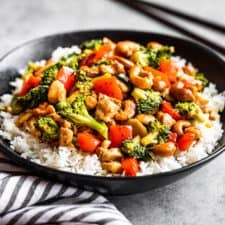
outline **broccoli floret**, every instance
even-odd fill
[[[129,156],[131,156],[141,160],[147,160],[149,159],[149,155],[147,154],[146,147],[142,146],[140,143],[140,136],[136,136],[136,137],[132,139],[128,139],[124,141],[121,147],[121,151],[125,154]]]
[[[162,59],[169,59],[171,56],[173,52],[170,46],[162,46],[161,48],[157,50],[155,49],[142,47],[137,51],[136,51],[132,57],[132,60],[138,63],[142,66],[151,66],[158,69],[161,58]]]
[[[200,80],[202,83],[202,88],[203,86],[202,90],[203,89],[207,86],[209,82],[207,78],[205,77],[204,73],[196,73],[195,75],[195,79],[198,80]]]
[[[41,140],[47,142],[49,142],[57,140],[59,137],[59,127],[57,123],[49,116],[45,116],[43,117],[39,117],[36,122],[35,125],[37,129],[41,131]]]
[[[49,87],[46,85],[40,85],[36,87],[29,90],[26,95],[21,97],[17,96],[13,96],[15,97],[13,98],[10,105],[12,109],[12,114],[18,114],[24,110],[30,108],[34,108],[38,106],[41,103],[47,100],[47,96]]]
[[[19,101],[19,97],[18,96],[14,96],[12,99],[11,104],[10,102],[11,109],[11,113],[15,115],[16,115],[23,111],[24,109],[24,108],[20,103],[19,105],[18,99]]]
[[[85,105],[85,96],[77,96],[71,104],[71,106],[68,102],[64,101],[60,102],[56,105],[57,112],[63,117],[78,125],[82,126],[86,126],[91,128],[96,131],[105,138],[107,139],[108,135],[108,128],[105,123],[99,122],[97,121],[89,114],[87,109]]]
[[[42,78],[41,83],[43,85],[49,85],[53,82],[55,78],[57,73],[58,73],[59,68],[59,64],[55,64],[47,68],[44,72],[44,74]]]
[[[164,143],[168,140],[170,131],[169,130],[168,128],[157,120],[153,120],[155,121],[151,121],[148,125],[148,129],[149,133],[144,137],[141,139],[141,143],[145,146],[152,146],[158,144]]]
[[[103,40],[101,39],[91,39],[93,40],[88,40],[82,43],[80,46],[81,49],[94,49],[94,50],[98,49],[102,44],[103,46]]]
[[[208,122],[207,118],[205,117],[201,109],[196,103],[192,102],[178,102],[175,106],[175,107],[179,112],[180,113],[188,119],[192,119],[197,120],[201,122]]]
[[[88,77],[86,72],[82,70],[78,70],[76,74],[76,84],[75,82],[76,88],[78,88],[80,92],[81,93],[87,95],[91,92],[90,91],[92,88],[93,87],[92,78]]]
[[[132,95],[134,98],[137,104],[137,109],[138,113],[155,113],[159,108],[162,101],[162,98],[160,92],[155,91],[151,89],[149,90],[143,90],[138,88],[134,88]]]
[[[26,70],[23,74],[22,79],[26,79],[28,77],[32,74],[33,74],[33,73],[38,66],[36,66],[38,65],[32,62],[29,62]]]
[[[89,95],[91,90],[93,87],[93,82],[96,80],[104,78],[110,77],[112,76],[108,73],[103,74],[105,75],[98,76],[94,78],[88,77],[86,72],[83,70],[77,70],[76,75],[76,81],[75,85],[77,89],[78,89],[80,93],[85,95]]]
[[[93,64],[96,65],[110,65],[110,60],[102,59],[100,60]]]
[[[63,66],[66,66],[72,68],[75,72],[78,69],[80,60],[84,57],[84,54],[71,53],[70,55],[69,53],[69,55],[65,57],[65,56],[60,59],[59,64]]]

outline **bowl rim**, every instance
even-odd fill
[[[57,174],[69,176],[73,176],[79,178],[85,179],[109,180],[117,181],[136,180],[144,179],[148,178],[167,177],[183,173],[191,169],[201,166],[210,161],[221,154],[225,149],[225,143],[218,147],[205,157],[195,162],[179,168],[168,171],[151,174],[146,174],[135,176],[112,176],[92,175],[76,173],[61,170],[42,165],[25,158],[21,157],[19,153],[16,152],[6,144],[2,137],[0,140],[0,152],[16,160],[15,163],[16,164],[22,165],[22,167],[27,168],[43,170],[47,170],[52,173]],[[217,58],[220,62],[225,64],[225,59],[217,52],[213,49],[205,45],[194,40],[191,40],[185,37],[181,37],[174,35],[168,35],[163,33],[146,31],[147,30],[122,29],[90,29],[86,30],[79,30],[71,31],[56,33],[49,35],[43,36],[24,42],[13,48],[4,54],[0,58],[0,66],[3,61],[9,56],[13,53],[22,48],[39,42],[42,42],[55,37],[58,36],[58,37],[68,35],[76,35],[88,33],[108,33],[106,32],[115,33],[129,33],[159,36],[175,40],[186,42],[186,44],[190,44],[202,49]],[[225,135],[225,130],[222,134]]]

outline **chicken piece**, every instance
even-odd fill
[[[157,119],[168,128],[170,129],[176,122],[168,113],[164,113],[160,111],[157,113]]]
[[[123,156],[120,150],[118,149],[120,148],[109,148],[109,149],[107,148],[99,147],[97,151],[97,154],[100,160],[101,161],[106,162],[110,161],[121,160],[122,156]]]
[[[120,109],[121,105],[121,101],[118,100],[102,94],[99,94],[98,101],[96,108],[96,110],[95,115],[97,119],[107,122],[110,122],[115,115],[117,114]]]
[[[67,146],[71,147],[72,142],[73,138],[73,131],[71,129],[63,127],[61,127],[60,130],[59,145],[62,146]]]
[[[118,174],[122,172],[122,166],[120,162],[114,161],[110,161],[112,162],[103,162],[102,165],[103,169],[104,169],[114,174],[117,173],[118,173]]]
[[[102,167],[106,170],[113,173],[121,173],[122,171],[121,160],[123,156],[119,148],[110,148],[111,142],[108,140],[104,140],[101,145],[102,146],[98,147],[96,152],[101,162]]]

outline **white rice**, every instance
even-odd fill
[[[102,169],[101,164],[96,154],[87,154],[76,149],[71,151],[69,148],[65,147],[51,148],[48,144],[42,143],[40,141],[29,134],[18,129],[15,124],[15,120],[17,117],[5,112],[0,112],[0,136],[9,141],[11,147],[14,151],[19,152],[21,156],[34,162],[45,166],[57,169],[74,173],[94,175],[101,175],[108,176],[112,175]],[[152,154],[153,160],[146,162],[140,161],[140,170],[139,175],[153,174],[173,170],[195,162],[205,157],[212,152],[219,139],[222,137],[223,131],[219,113],[216,120],[212,122],[212,128],[207,128],[203,123],[197,123],[196,125],[200,130],[202,134],[202,138],[187,151],[179,152],[174,156],[168,157],[159,157]],[[210,84],[203,92],[203,96],[209,100],[208,107],[213,109],[215,111],[220,112],[223,110],[225,102],[225,96],[224,92],[219,94],[218,93],[214,84]],[[62,48],[60,47],[55,50],[52,55],[52,59],[56,61],[62,57],[74,52],[76,53],[80,53],[80,49],[76,46],[72,46],[71,48]],[[5,94],[0,97],[0,105],[8,105],[12,99],[12,95],[8,94]],[[10,84],[15,88],[13,92],[15,94],[21,89],[22,83],[21,79],[18,78]],[[182,66],[184,65],[185,61],[180,59],[179,57],[174,57],[174,60]]]

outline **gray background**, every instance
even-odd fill
[[[181,36],[179,34],[135,12],[109,0],[41,0],[37,1],[27,0],[0,0],[0,21],[1,25],[0,34],[0,57],[12,48],[26,41],[42,36],[60,32],[75,30],[114,28],[142,30],[153,31]],[[203,168],[191,175],[173,184],[156,190],[152,190],[145,193],[128,196],[116,197],[110,197],[110,200],[136,225],[221,225],[225,224],[225,153],[217,158]],[[159,0],[157,1],[200,16],[204,18],[223,23],[225,20],[225,0],[178,0]],[[224,43],[225,38],[221,36],[199,28],[192,25],[192,29],[216,41]]]

